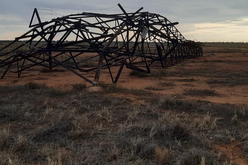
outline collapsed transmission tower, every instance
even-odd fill
[[[116,83],[120,77],[123,67],[140,71],[150,73],[150,66],[155,63],[162,67],[166,67],[171,66],[187,58],[203,56],[201,44],[197,42],[186,40],[182,34],[178,30],[175,26],[178,22],[171,22],[166,18],[158,14],[146,12],[141,12],[142,8],[132,13],[127,13],[119,3],[118,5],[123,14],[102,14],[85,12],[78,14],[73,14],[61,17],[55,18],[49,21],[42,22],[37,9],[34,10],[29,26],[30,30],[10,43],[6,46],[0,49],[0,75],[3,79],[7,72],[14,72],[20,77],[23,71],[36,66],[42,66],[51,70],[57,67],[62,66],[93,85],[97,85],[100,75],[102,69],[108,69],[112,82]],[[90,79],[87,75],[88,72],[95,72],[94,78]],[[118,72],[113,72],[113,66],[118,66]]]

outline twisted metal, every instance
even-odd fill
[[[158,14],[146,12],[141,12],[142,8],[132,13],[127,13],[119,3],[118,5],[123,14],[102,14],[85,12],[78,14],[73,14],[61,17],[55,18],[49,21],[42,22],[36,8],[34,11],[30,23],[30,30],[6,46],[0,49],[0,70],[1,78],[4,78],[7,72],[14,72],[20,77],[23,71],[36,66],[41,66],[51,69],[61,66],[71,71],[93,85],[97,85],[100,75],[102,69],[108,69],[110,77],[113,83],[117,82],[121,74],[123,67],[149,73],[151,72],[151,65],[159,64],[159,66],[164,67],[171,66],[187,58],[198,57],[203,55],[201,43],[188,40],[181,34],[175,26],[178,22],[171,22],[166,18]],[[87,77],[87,72],[95,72],[94,78]],[[118,73],[113,73],[113,67],[118,66]]]

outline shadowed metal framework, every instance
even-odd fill
[[[0,70],[1,78],[4,78],[7,72],[14,72],[20,77],[23,71],[36,66],[42,66],[51,70],[57,67],[64,67],[93,85],[97,85],[100,75],[102,69],[107,69],[113,83],[117,82],[125,65],[127,68],[149,73],[152,65],[166,67],[171,66],[187,58],[198,57],[203,55],[201,43],[196,42],[185,39],[175,26],[178,22],[171,22],[166,18],[158,14],[146,12],[141,12],[142,8],[132,13],[127,13],[119,3],[118,5],[123,14],[104,14],[83,12],[79,14],[73,14],[53,19],[49,21],[42,22],[36,8],[34,11],[29,25],[30,30],[6,46],[0,49]],[[88,76],[88,72],[94,73],[94,76]]]

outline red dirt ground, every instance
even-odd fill
[[[216,151],[224,153],[226,157],[230,159],[232,162],[233,163],[237,164],[238,165],[247,165],[248,163],[248,161],[245,154],[243,152],[239,147],[239,142],[233,142],[232,144],[224,145],[216,145],[215,148],[216,146]]]
[[[219,79],[218,75],[214,75],[215,73],[221,76],[225,75],[230,79],[235,79],[238,77],[232,77],[233,75],[242,73],[238,79],[245,75],[248,75],[248,55],[240,54],[231,53],[227,54],[218,54],[214,55],[208,54],[197,59],[190,59],[169,68],[158,69],[156,68],[152,68],[151,72],[162,70],[166,73],[171,73],[170,76],[152,77],[143,77],[141,78],[129,75],[131,71],[128,69],[124,68],[120,78],[117,84],[125,88],[132,89],[138,89],[147,90],[146,88],[157,88],[157,90],[148,90],[158,94],[181,95],[187,90],[204,89],[213,90],[220,95],[218,96],[191,96],[183,97],[184,99],[197,100],[203,100],[218,103],[227,103],[248,106],[248,85],[236,85],[228,86],[224,84],[208,84],[207,81],[212,80],[216,77]],[[91,85],[79,77],[69,71],[51,72],[42,72],[37,69],[36,70],[23,72],[21,78],[17,78],[17,74],[7,73],[4,79],[0,80],[0,85],[16,85],[25,84],[29,82],[44,83],[48,86],[63,89],[71,89],[73,84],[87,83],[85,84],[90,87]],[[100,78],[100,82],[103,83],[111,84],[110,76],[108,75],[107,70],[103,70]],[[184,73],[185,69],[196,75],[188,75],[188,73]],[[172,86],[160,85],[162,83],[172,83]],[[89,75],[93,81],[94,74],[90,72]],[[243,81],[247,81],[247,77],[246,79]]]

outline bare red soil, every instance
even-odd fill
[[[142,77],[130,76],[131,70],[125,68],[122,73],[117,85],[125,88],[147,90],[159,94],[176,95],[181,96],[188,90],[213,90],[219,95],[215,96],[199,95],[196,96],[188,95],[183,99],[196,100],[202,100],[217,103],[227,103],[248,106],[248,77],[247,79],[248,71],[248,55],[241,53],[228,53],[226,54],[221,53],[217,54],[206,54],[205,56],[195,59],[190,59],[169,68],[164,68],[160,69],[156,68],[152,68],[152,74],[162,72],[160,75]],[[8,73],[4,79],[0,80],[0,85],[16,85],[25,84],[30,82],[41,83],[45,84],[50,87],[65,89],[71,89],[73,84],[85,83],[88,87],[92,86],[76,75],[68,71],[63,69],[58,72],[42,72],[37,69],[23,72],[21,78],[17,78],[17,74]],[[111,80],[107,70],[103,70],[100,79],[100,83],[112,84]],[[89,76],[93,81],[94,74],[89,72]]]

